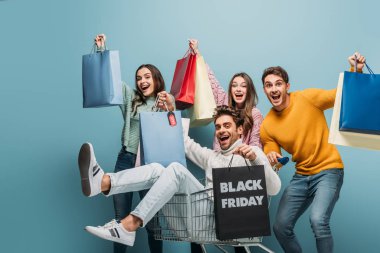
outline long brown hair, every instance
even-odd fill
[[[236,103],[233,99],[232,95],[231,94],[232,84],[235,78],[238,77],[242,77],[245,81],[247,85],[246,99],[245,100],[244,104],[244,108],[240,110],[241,117],[244,119],[243,128],[243,132],[244,140],[247,138],[249,133],[253,127],[254,121],[253,123],[252,112],[253,108],[257,106],[258,100],[258,96],[253,82],[249,75],[244,72],[240,72],[242,73],[236,73],[231,79],[228,90],[229,94],[228,105],[233,108],[238,109]]]
[[[140,90],[137,84],[137,74],[140,69],[145,68],[146,68],[151,72],[153,81],[154,89],[154,97],[156,97],[158,93],[164,90],[165,90],[165,83],[161,73],[158,68],[151,64],[143,64],[137,68],[135,75],[135,95],[136,95],[132,102],[132,112],[133,112],[135,116],[137,112],[137,107],[143,104],[146,104],[146,98]]]

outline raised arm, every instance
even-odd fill
[[[253,126],[251,130],[248,134],[250,136],[244,136],[244,141],[246,143],[249,145],[258,147],[261,149],[263,148],[262,143],[260,137],[260,128],[263,121],[263,117],[259,109],[255,108],[252,109]],[[248,143],[245,141],[246,140],[248,140]]]
[[[216,154],[215,152],[205,147],[199,146],[201,145],[197,143],[189,137],[185,136],[184,142],[185,146],[185,152],[188,159],[189,159],[199,167],[204,170],[209,167],[210,167],[210,161]]]
[[[325,110],[333,107],[334,105],[336,94],[336,88],[334,89],[328,90],[313,88],[309,88],[311,89],[306,89],[300,92],[303,96],[307,98],[312,104],[321,110]],[[356,62],[356,72],[362,73],[363,72],[363,68],[365,65],[365,57],[360,54],[361,53],[355,52],[354,54],[348,57],[348,61],[350,65],[350,71],[353,72],[355,71],[355,60]]]
[[[221,86],[214,73],[208,64],[207,65],[208,73],[208,77],[210,81],[211,86],[214,97],[215,102],[217,106],[224,105],[228,105],[228,93]],[[200,55],[200,52],[198,46],[198,41],[195,39],[190,39],[189,41],[189,45],[190,47],[195,53]]]
[[[122,105],[120,105],[121,112],[122,110],[123,117],[125,116],[126,112],[126,111],[131,110],[131,104],[134,97],[134,90],[124,82],[122,82],[123,101],[123,103]]]
[[[331,90],[327,90],[314,88],[311,88],[300,91],[300,94],[310,101],[313,105],[321,110],[325,110],[333,107],[334,105],[336,93],[336,88]]]

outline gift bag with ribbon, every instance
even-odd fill
[[[139,116],[140,128],[140,160],[141,165],[152,163],[158,163],[166,167],[173,162],[181,163],[183,166],[187,167],[186,162],[181,115],[180,111],[168,112],[155,112],[141,112]]]
[[[96,47],[95,45],[91,54],[83,55],[82,60],[82,75],[83,97],[83,108],[111,106],[123,104],[122,86],[120,66],[119,53],[118,51],[105,50],[101,52],[96,52]]]
[[[214,202],[216,236],[219,240],[223,240],[261,236],[266,236],[271,234],[269,217],[267,192],[264,168],[263,165],[250,166],[246,161],[247,166],[237,167],[231,167],[233,156],[228,167],[222,168],[214,168],[212,171],[213,180]]]
[[[195,90],[194,105],[189,109],[190,123],[190,127],[203,126],[208,124],[213,121],[213,115],[216,105],[212,91],[210,81],[208,77],[208,73],[207,66],[205,62],[203,57],[197,54],[196,67],[196,85]]]
[[[332,144],[354,147],[364,148],[376,150],[380,150],[380,135],[374,134],[368,134],[358,133],[352,132],[340,131],[339,127],[341,111],[342,99],[342,93],[344,85],[344,78],[346,77],[345,73],[340,73],[337,88],[335,101],[333,111],[330,127],[329,134],[328,142]],[[372,115],[375,117],[377,115]]]
[[[351,132],[369,134],[375,134],[380,135],[380,75],[375,75],[366,63],[368,71],[369,69],[370,74],[366,74],[354,72],[344,72],[343,90],[342,91],[341,106],[339,126],[340,131],[344,131]]]
[[[177,61],[170,92],[175,98],[176,108],[181,110],[186,109],[190,107],[194,104],[195,86],[196,62],[196,55],[189,49],[183,58]]]

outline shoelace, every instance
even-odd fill
[[[108,229],[113,228],[116,224],[117,226],[117,221],[114,219],[104,225],[102,226],[97,226],[100,227],[104,227],[102,228]]]

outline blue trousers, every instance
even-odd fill
[[[329,253],[333,252],[333,239],[330,228],[330,217],[334,207],[339,197],[340,190],[343,182],[344,173],[343,169],[328,169],[314,175],[308,176],[297,174],[294,175],[289,185],[285,190],[280,201],[275,221],[273,228],[275,235],[281,246],[286,253],[301,253],[302,250],[294,232],[294,227],[299,217],[310,207],[310,219],[311,227],[314,233],[318,253]]]
[[[115,213],[115,219],[122,219],[128,215],[131,211],[132,207],[132,199],[133,195],[132,191],[127,193],[121,193],[113,196],[114,207]],[[127,169],[134,168],[136,160],[136,155],[132,153],[125,151],[123,147],[119,152],[115,168],[115,173]],[[148,234],[148,240],[150,251],[152,253],[162,253],[163,249],[162,241],[156,240],[154,238],[151,229],[152,224],[148,223],[146,226]],[[119,243],[114,243],[114,253],[125,253],[127,250],[127,246]],[[142,200],[148,190],[144,190],[139,192],[140,198]]]

